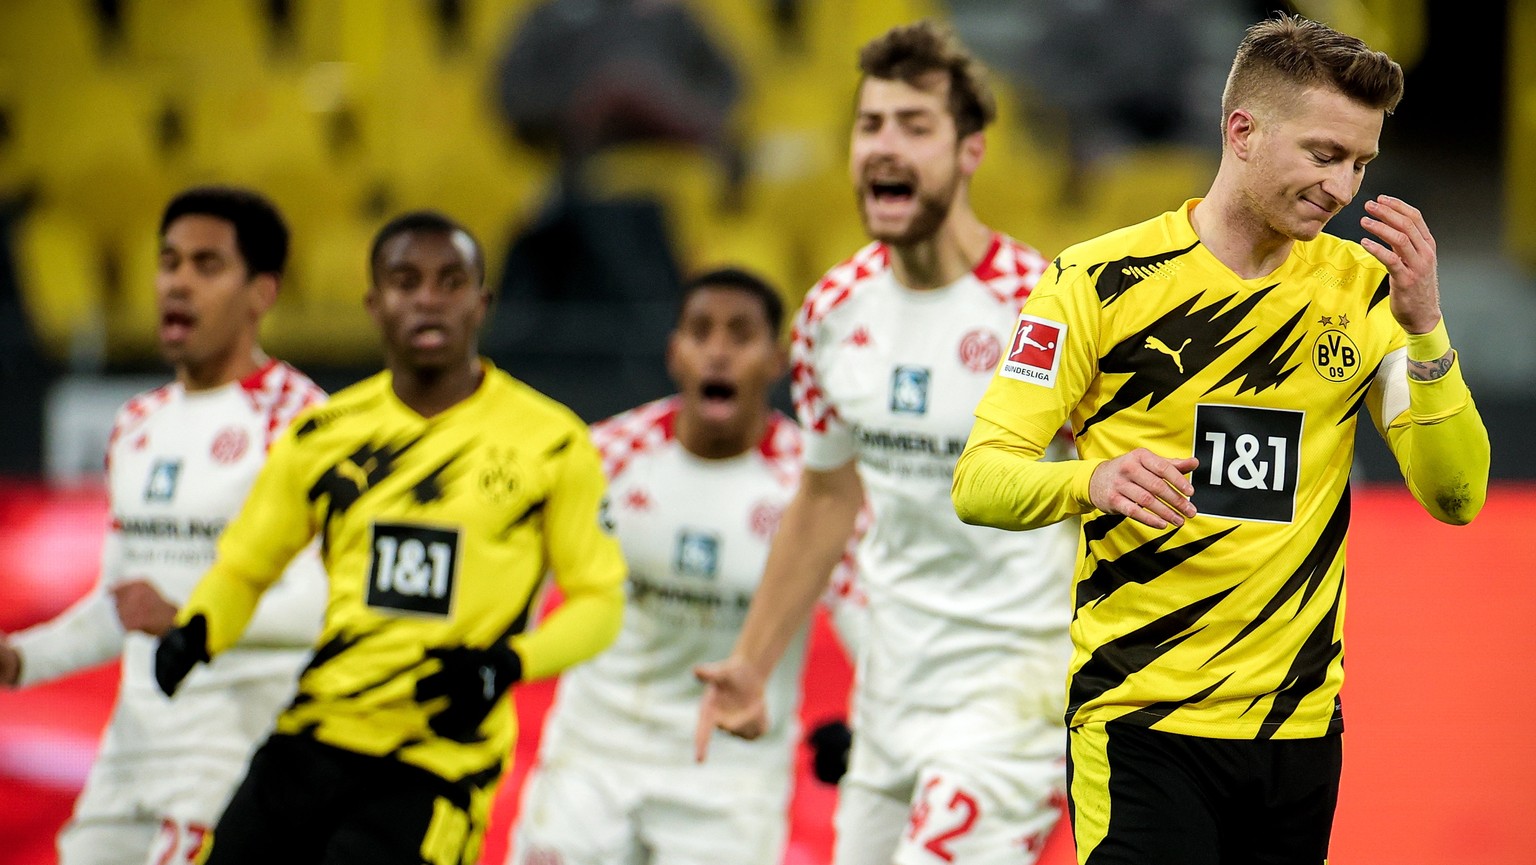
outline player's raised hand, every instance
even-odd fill
[[[1198,512],[1189,497],[1193,494],[1193,487],[1186,475],[1200,465],[1196,458],[1167,459],[1144,448],[1138,448],[1128,453],[1100,464],[1090,477],[1089,496],[1094,506],[1107,513],[1121,514],[1155,529],[1179,526]]]
[[[722,661],[697,665],[694,669],[695,676],[706,685],[695,733],[695,759],[704,763],[714,729],[718,728],[745,739],[756,739],[768,729],[768,719],[764,696],[764,678],[744,659],[734,655]]]
[[[1361,219],[1362,227],[1377,237],[1361,240],[1363,247],[1387,267],[1390,277],[1389,306],[1394,317],[1408,333],[1422,334],[1433,330],[1441,318],[1438,289],[1436,244],[1419,210],[1396,198],[1380,195],[1364,204],[1368,215]]]
[[[163,597],[151,583],[142,579],[133,579],[119,583],[110,589],[118,617],[125,630],[138,631],[158,637],[164,635],[173,625],[178,608]]]

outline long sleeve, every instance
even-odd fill
[[[217,558],[176,617],[179,625],[202,613],[207,620],[209,655],[216,655],[239,641],[251,620],[264,593],[279,578],[291,560],[315,536],[309,513],[307,497],[293,478],[296,472],[295,441],[291,430],[274,445],[241,510],[219,539]]]
[[[995,374],[975,412],[977,419],[954,472],[951,494],[957,515],[963,522],[1010,530],[1025,530],[1047,525],[1093,510],[1088,495],[1089,478],[1103,459],[1044,460],[1045,453],[1097,373],[1098,303],[1082,266],[1069,268],[1063,281],[1061,268],[1049,268],[1023,307],[1013,342],[1021,344],[1033,327],[1054,327],[1059,344],[1052,343],[1058,365],[1048,386],[1009,375],[1006,361]]]
[[[524,680],[544,679],[597,654],[617,637],[622,621],[626,567],[617,541],[604,527],[601,509],[606,487],[597,451],[584,435],[570,446],[562,460],[559,478],[545,508],[546,556],[564,600],[533,630],[513,637],[511,642],[522,661]]]
[[[26,686],[52,680],[111,660],[121,653],[125,635],[106,587],[115,583],[121,575],[122,537],[114,527],[106,532],[101,555],[101,568],[97,582],[88,593],[54,618],[11,635],[10,640],[21,656],[22,662],[18,686]]]
[[[262,596],[254,615],[239,642],[240,646],[283,647],[308,647],[314,644],[320,632],[328,591],[327,576],[315,546],[310,545],[294,558],[280,580]]]
[[[1407,360],[1428,361],[1442,357],[1452,348],[1443,321],[1430,334],[1409,335],[1406,352],[1384,362],[1381,373],[1382,393],[1370,403],[1376,420],[1398,462],[1408,488],[1425,509],[1440,522],[1465,525],[1478,514],[1486,498],[1490,461],[1489,436],[1462,375],[1459,355],[1454,355],[1451,367],[1443,377],[1429,382],[1410,379],[1406,373]]]
[[[978,418],[955,470],[951,494],[959,518],[966,523],[1010,530],[1027,530],[1047,525],[1093,510],[1088,494],[1089,479],[1101,460],[1042,461],[1046,443],[1035,442],[983,418]]]

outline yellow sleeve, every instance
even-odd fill
[[[952,496],[957,514],[963,522],[1010,530],[1024,530],[1047,525],[1094,510],[1088,495],[1089,478],[1102,459],[1042,462],[1043,446],[979,416],[954,474]]]
[[[1387,419],[1386,438],[1412,494],[1431,515],[1443,522],[1463,526],[1476,516],[1486,499],[1490,462],[1490,441],[1485,427],[1462,375],[1459,355],[1453,355],[1453,364],[1445,376],[1429,382],[1407,378],[1409,408],[1394,419]],[[1421,362],[1439,358],[1452,349],[1443,319],[1432,332],[1421,335],[1408,334],[1408,359]]]
[[[546,556],[563,597],[561,604],[533,630],[513,637],[511,643],[523,663],[523,680],[544,679],[592,657],[609,645],[619,633],[625,599],[623,586],[627,571],[618,541],[605,529],[601,508],[607,490],[598,453],[585,434],[580,432],[558,458],[557,475],[545,507],[545,534]]]
[[[1009,356],[1004,357],[976,411],[977,420],[953,476],[952,498],[957,515],[963,522],[1010,530],[1032,529],[1094,510],[1088,498],[1088,480],[1102,459],[1041,461],[1046,448],[1081,399],[1097,369],[1098,306],[1091,282],[1080,267],[1069,266],[1068,282],[1058,281],[1063,270],[1050,267],[1022,310],[1020,323],[1033,319],[1061,328],[1055,367],[1047,383],[1008,375]]]
[[[292,428],[275,442],[241,509],[219,538],[217,558],[177,615],[178,625],[201,613],[207,621],[209,654],[213,657],[236,643],[243,633],[266,589],[279,579],[291,559],[310,541],[314,534],[307,497],[298,478],[298,461]]]

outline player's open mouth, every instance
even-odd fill
[[[717,419],[728,417],[735,410],[738,391],[735,385],[728,382],[717,380],[710,380],[703,383],[700,389],[701,407],[706,416]]]
[[[907,201],[913,196],[913,185],[907,182],[893,181],[873,181],[868,184],[869,195],[877,201]]]
[[[872,178],[866,181],[864,190],[866,215],[878,218],[901,218],[909,213],[916,199],[916,185],[907,179],[881,178]]]
[[[442,326],[434,324],[425,324],[413,328],[410,334],[410,345],[414,348],[420,350],[429,350],[443,347],[448,342],[448,336],[446,331]]]
[[[160,337],[162,342],[171,343],[177,343],[185,340],[197,323],[195,315],[183,310],[166,310],[161,312],[160,329]]]

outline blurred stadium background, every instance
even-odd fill
[[[484,347],[497,362],[594,419],[666,392],[660,353],[678,274],[715,262],[738,262],[769,275],[793,305],[823,270],[863,243],[844,166],[856,47],[893,24],[928,16],[944,17],[994,70],[1002,110],[972,196],[983,219],[1053,255],[1071,243],[1163,211],[1204,192],[1217,161],[1220,84],[1243,28],[1279,4],[1227,0],[461,0],[0,0],[0,376],[8,407],[0,432],[0,631],[51,617],[92,582],[104,506],[98,471],[112,412],[125,396],[166,379],[154,349],[155,222],[176,190],[203,181],[253,185],[275,198],[295,232],[289,274],[263,335],[266,347],[334,390],[378,369],[376,340],[362,309],[368,238],[390,214],[427,205],[459,217],[480,235],[500,298]],[[1405,63],[1408,89],[1358,200],[1387,191],[1421,207],[1439,242],[1443,304],[1494,442],[1495,491],[1483,519],[1460,533],[1437,527],[1406,503],[1391,458],[1371,431],[1361,436],[1352,584],[1348,756],[1335,862],[1536,862],[1536,748],[1531,737],[1536,559],[1522,536],[1536,520],[1536,456],[1526,443],[1536,400],[1536,0],[1299,0],[1286,6],[1357,34]],[[0,694],[0,865],[52,862],[51,840],[81,781],[116,683],[105,669],[31,692]],[[675,5],[704,36],[636,26],[592,47],[555,52],[503,88],[504,56],[539,10],[565,35]],[[832,794],[807,782],[796,799],[794,863],[824,862]],[[548,115],[585,132],[579,158],[557,132],[509,123],[531,94],[565,94]],[[812,718],[838,712],[847,668],[823,645],[827,678],[807,696]],[[548,689],[526,692],[520,778]],[[1358,204],[1329,228],[1358,238]],[[1395,550],[1407,536],[1423,546],[1408,563]],[[1058,840],[1047,861],[1071,859]]]

